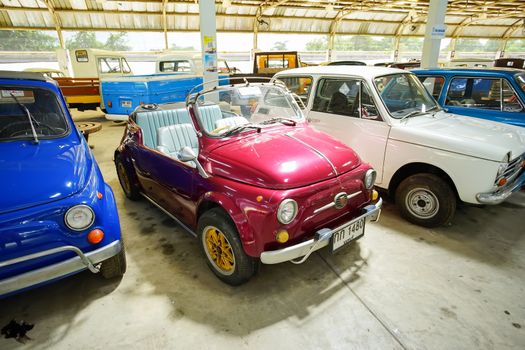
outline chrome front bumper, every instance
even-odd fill
[[[496,205],[501,203],[507,199],[510,195],[521,188],[525,183],[525,171],[523,171],[522,174],[511,183],[496,191],[487,193],[480,193],[476,195],[476,198],[479,203],[484,204]]]
[[[63,277],[87,269],[94,273],[100,272],[95,265],[118,254],[122,248],[122,244],[119,239],[103,247],[85,254],[78,248],[74,246],[64,246],[9,260],[0,262],[0,268],[26,261],[67,251],[75,252],[77,256],[61,262],[34,270],[2,280],[0,280],[0,295],[2,295],[33,286],[48,281]]]
[[[263,252],[260,257],[261,262],[265,264],[275,264],[290,261],[294,262],[294,260],[303,257],[303,258],[294,263],[302,263],[308,258],[310,254],[328,245],[332,236],[341,226],[345,226],[347,224],[344,224],[339,227],[334,229],[325,228],[317,231],[315,237],[307,241],[288,247],[279,250]],[[365,213],[358,217],[352,219],[352,221],[361,218],[365,218],[366,222],[370,221],[374,222],[378,220],[380,215],[382,204],[382,200],[380,197],[375,204],[370,204],[364,208]]]

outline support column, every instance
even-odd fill
[[[216,19],[215,0],[199,0],[199,11],[202,55],[203,69],[203,75],[204,89],[210,89],[218,85],[216,81],[218,77],[217,66],[217,50],[216,27]]]
[[[332,33],[328,35],[328,36],[326,59],[327,62],[331,62],[333,54],[332,56],[334,46],[335,34]]]
[[[394,62],[398,62],[399,58],[400,39],[400,35],[396,35],[394,43],[393,52],[391,56],[391,60]]]
[[[168,0],[163,0],[162,7],[162,14],[163,28],[164,34],[165,50],[168,50],[169,48],[168,42],[167,25],[167,17],[166,8]]]
[[[428,15],[426,26],[424,43],[423,48],[423,53],[421,63],[421,67],[424,68],[437,67],[440,49],[441,39],[445,37],[445,17],[448,1],[449,0],[430,0]]]

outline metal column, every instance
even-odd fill
[[[204,89],[209,89],[218,85],[216,81],[218,77],[217,66],[217,51],[216,28],[216,23],[215,0],[199,0],[200,24],[202,55],[203,69]]]
[[[430,0],[428,15],[426,26],[421,67],[424,68],[437,67],[440,49],[441,39],[445,38],[445,17],[448,1],[449,0]]]

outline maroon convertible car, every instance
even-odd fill
[[[308,126],[294,98],[284,85],[276,83],[228,85],[189,95],[186,108],[178,108],[174,105],[146,105],[139,108],[131,115],[120,145],[115,153],[115,163],[120,182],[127,197],[134,200],[144,197],[157,206],[197,237],[209,267],[223,281],[232,285],[239,285],[249,280],[257,270],[258,263],[273,264],[288,261],[301,264],[315,251],[329,245],[332,252],[362,236],[365,231],[365,222],[378,220],[382,202],[373,188],[376,172],[351,149],[331,137]]]

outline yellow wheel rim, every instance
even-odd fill
[[[234,272],[235,264],[235,260],[232,248],[227,238],[218,228],[209,226],[204,231],[204,241],[206,248],[206,252],[209,258],[213,263],[219,272],[228,275]]]
[[[125,169],[123,164],[119,162],[117,166],[120,179],[121,179],[121,183],[123,186],[124,190],[128,193],[132,192],[131,191],[131,186]]]

